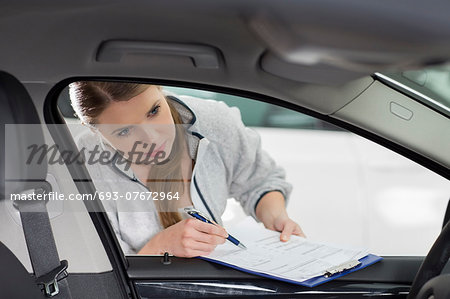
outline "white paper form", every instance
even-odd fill
[[[369,254],[368,249],[362,249],[346,247],[311,241],[302,237],[294,236],[287,242],[280,242],[280,233],[266,229],[258,224],[253,218],[249,217],[239,223],[227,228],[228,233],[243,243],[247,247],[247,251],[242,249],[229,242],[220,245],[210,254],[204,257],[222,262],[252,271],[301,282],[326,273],[328,269],[356,259],[357,260],[362,258]]]

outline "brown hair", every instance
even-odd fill
[[[145,84],[114,82],[85,81],[80,81],[69,84],[71,104],[76,114],[83,123],[89,126],[95,126],[98,117],[112,101],[127,101],[143,92],[152,85]],[[182,120],[178,112],[170,101],[167,100],[176,128],[176,137],[170,154],[166,162],[160,165],[156,164],[151,166],[146,186],[153,192],[175,193],[184,194],[184,184],[181,173],[181,154],[185,140],[183,127],[176,124],[182,124]],[[161,225],[166,228],[182,220],[181,215],[176,211],[172,211],[175,207],[170,204],[175,201],[161,200],[153,201],[157,209]]]

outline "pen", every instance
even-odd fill
[[[184,208],[185,212],[189,214],[191,216],[197,219],[210,224],[216,225],[216,223],[212,221],[207,217],[199,211],[192,208]],[[235,238],[229,234],[228,235],[227,240],[228,240],[234,244],[242,249],[247,249],[245,245]]]

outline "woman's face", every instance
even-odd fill
[[[175,126],[169,106],[161,90],[156,85],[152,85],[138,95],[126,101],[113,101],[108,106],[97,118],[97,126],[103,137],[107,139],[112,146],[124,153],[125,158],[134,163],[140,163],[153,160],[158,152],[162,151],[164,155],[160,152],[158,161],[162,161],[169,156],[175,139],[176,134]]]

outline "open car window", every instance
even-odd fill
[[[203,90],[162,86],[165,95],[172,97],[185,105],[184,114],[191,109],[197,120],[185,114],[185,121],[202,123],[209,122],[220,134],[201,128],[195,132],[220,145],[220,135],[228,130],[220,126],[228,124],[236,131],[235,123],[241,123],[242,128],[247,127],[253,139],[245,141],[248,136],[243,134],[244,142],[254,142],[260,137],[261,148],[273,161],[279,171],[278,175],[291,186],[287,206],[288,215],[300,225],[308,238],[342,244],[366,247],[376,254],[386,256],[424,256],[440,231],[450,188],[448,181],[423,167],[377,144],[316,118],[272,104],[251,99]],[[140,201],[151,196],[151,189],[134,176],[138,171],[123,171],[117,176],[131,180],[119,188],[124,192],[126,208],[121,212],[113,208],[108,214],[124,252],[128,255],[136,255],[149,239],[164,228],[150,207],[144,212],[139,208],[128,208],[130,201]],[[227,191],[217,189],[221,203],[207,208],[225,227],[253,214],[247,201],[223,196]],[[66,89],[61,93],[58,103],[73,136],[76,140],[89,132],[89,128],[83,125],[70,104],[70,90]],[[113,197],[114,182],[100,183],[94,179],[95,186],[102,188],[104,203],[110,204]],[[210,118],[215,109],[219,109],[217,124]],[[236,166],[226,165],[220,171],[226,172]],[[203,189],[208,189],[208,182],[197,182]],[[142,223],[155,225],[152,229],[142,227]],[[191,195],[196,186],[191,179]],[[221,118],[220,113],[224,113],[232,119]],[[102,178],[101,172],[92,175],[97,178]],[[202,105],[209,106],[208,110],[202,110]],[[223,184],[229,187],[232,182],[227,181]],[[240,184],[249,178],[241,178]],[[150,195],[141,195],[149,190]],[[239,147],[231,150],[241,151]],[[98,139],[89,139],[95,143]]]

